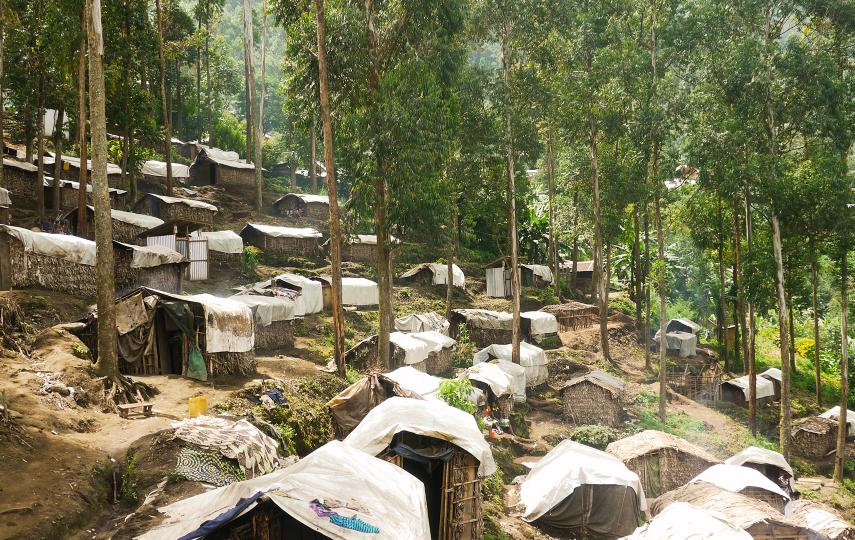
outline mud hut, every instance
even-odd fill
[[[214,540],[246,540],[269,539],[321,540],[363,537],[394,538],[402,540],[425,540],[430,538],[430,528],[424,491],[421,482],[405,470],[353,448],[339,441],[331,441],[292,465],[263,476],[229,485],[188,498],[158,509],[166,517],[162,524],[141,536],[141,540],[158,540],[166,538],[204,538]]]
[[[768,479],[777,485],[792,497],[795,492],[793,486],[794,473],[792,467],[780,453],[768,449],[751,446],[744,449],[728,459],[723,463],[733,465],[740,465],[754,469],[760,472]]]
[[[140,288],[116,300],[120,372],[131,375],[181,375],[200,380],[231,374],[248,375],[256,372],[256,360],[254,354],[254,315],[249,307],[236,301],[207,294],[187,295],[171,294],[147,288]],[[86,326],[80,337],[97,357],[97,310],[85,319]]]
[[[803,458],[814,459],[823,459],[836,448],[836,444],[839,422],[819,416],[813,416],[795,421],[791,430],[791,446],[794,454]]]
[[[846,421],[847,437],[855,436],[855,411],[849,410],[847,408]],[[839,422],[841,408],[839,405],[833,407],[819,415],[822,417],[831,419]]]
[[[691,333],[676,331],[666,333],[666,351],[670,354],[674,355],[682,359],[695,356],[697,353],[697,335]],[[654,347],[658,350],[660,342],[661,331],[657,331],[654,336],[653,343]]]
[[[111,215],[113,239],[123,243],[144,245],[146,241],[139,236],[151,229],[163,225],[163,220],[152,216],[112,209]],[[86,234],[81,237],[94,240],[94,207],[87,205],[85,214],[86,218]],[[65,214],[65,218],[74,234],[80,236],[80,227],[78,221],[78,209],[76,207]]]
[[[229,270],[236,271],[240,269],[242,255],[244,247],[242,238],[236,233],[230,230],[223,230],[221,231],[195,231],[190,234],[190,239],[202,239],[207,242],[208,260],[212,270],[217,271]]]
[[[559,389],[564,406],[564,414],[567,419],[578,425],[587,424],[597,424],[615,427],[622,425],[625,414],[624,406],[625,398],[625,382],[598,369],[566,381]]]
[[[290,348],[294,345],[293,327],[293,321],[296,317],[295,312],[295,301],[286,296],[263,296],[252,294],[238,294],[229,298],[251,308],[255,316],[254,334],[255,338],[255,349],[261,351],[277,351]]]
[[[572,301],[562,304],[552,305],[543,307],[541,311],[552,314],[556,317],[558,327],[561,332],[574,331],[593,326],[599,312],[597,306]]]
[[[647,506],[646,499],[638,476],[612,455],[568,439],[563,441],[537,462],[520,485],[519,498],[522,518],[556,536],[578,538],[600,537],[615,538],[630,534],[635,530]]]
[[[721,392],[721,400],[736,404],[736,405],[747,408],[749,400],[749,375],[744,376],[724,381],[720,384]],[[774,386],[771,381],[763,377],[756,377],[756,397],[758,406],[764,406],[770,403],[774,396]]]
[[[389,367],[409,366],[421,372],[437,376],[449,376],[453,373],[452,356],[456,345],[456,341],[442,334],[432,331],[416,333],[393,332],[390,334],[391,356]],[[359,366],[366,366],[376,369],[382,368],[382,363],[378,363],[377,354],[377,336],[376,335],[362,341],[347,352],[345,356],[349,363]]]
[[[548,378],[548,361],[542,348],[521,341],[520,346],[520,366],[525,369],[526,387],[534,387],[545,383]],[[512,344],[502,345],[493,344],[475,353],[473,360],[473,365],[482,362],[487,362],[495,359],[512,362]]]
[[[284,257],[299,257],[309,259],[317,259],[321,257],[320,240],[322,236],[320,232],[311,228],[295,228],[248,223],[239,233],[245,245],[251,245],[260,249],[268,255]]]
[[[67,211],[78,208],[80,186],[78,182],[69,180],[60,180],[60,202],[59,207],[61,211]],[[127,208],[128,198],[128,193],[121,189],[110,187],[108,191],[112,208],[121,209]],[[45,177],[43,184],[45,204],[46,208],[52,208],[54,204],[54,179],[50,177]],[[88,183],[86,187],[87,195],[86,199],[88,204],[93,204],[92,195],[92,185]]]
[[[189,262],[182,254],[171,249],[158,246],[142,246],[114,241],[114,264],[116,295],[121,295],[140,287],[147,287],[170,293],[177,293],[181,292],[184,279]]]
[[[675,332],[680,332],[692,334],[697,336],[701,329],[700,325],[686,318],[676,318],[668,321],[666,328],[666,333]]]
[[[427,504],[431,538],[442,540],[475,540],[483,537],[483,523],[481,505],[481,479],[494,473],[496,468],[492,453],[472,415],[441,402],[392,397],[374,408],[343,442],[347,445],[395,464],[412,474],[422,482]]]
[[[512,273],[509,257],[502,257],[486,266],[486,275],[487,295],[491,297],[506,298],[512,295],[511,281]],[[551,270],[548,266],[532,264],[519,264],[520,286],[529,287],[544,288],[552,284],[554,278]]]
[[[166,162],[154,160],[148,160],[143,163],[141,172],[142,177],[138,185],[143,192],[151,192],[161,194],[165,194],[165,190],[167,179],[167,166]],[[176,185],[189,183],[190,171],[189,166],[178,163],[172,162],[171,169],[173,180]]]
[[[591,260],[587,261],[578,261],[575,263],[576,269],[576,277],[575,288],[587,296],[594,294],[594,285],[593,281],[594,273],[594,262]],[[574,261],[562,261],[559,268],[561,273],[569,284],[572,277]]]
[[[653,516],[660,514],[670,505],[679,502],[684,502],[705,510],[716,513],[735,526],[746,531],[756,540],[808,540],[814,538],[810,531],[782,514],[767,503],[742,494],[728,491],[706,482],[690,483],[656,498],[652,505]]]
[[[605,450],[619,459],[632,471],[638,475],[647,497],[652,499],[683,485],[708,468],[720,461],[704,450],[676,436],[655,430],[646,430],[635,435],[611,443]]]
[[[37,167],[29,163],[15,159],[3,157],[4,179],[4,187],[10,191],[11,195],[15,198],[17,207],[34,208],[38,197]]]
[[[62,170],[61,179],[79,182],[80,178],[81,161],[79,157],[62,155]],[[129,189],[122,178],[122,168],[118,165],[107,162],[107,177],[109,187],[121,189]],[[52,154],[44,158],[45,171],[53,171],[56,157]],[[91,159],[87,161],[87,169],[89,177],[91,179],[92,163]]]
[[[255,164],[238,159],[236,153],[202,146],[199,150],[189,170],[191,186],[214,185],[226,189],[230,192],[247,198],[255,195]]]
[[[206,227],[212,227],[214,215],[218,212],[217,206],[197,200],[159,195],[150,193],[143,196],[133,207],[136,212],[154,216],[160,218],[165,222],[186,223],[194,223]]]
[[[625,540],[654,540],[673,539],[677,537],[697,539],[742,540],[753,540],[751,535],[728,521],[718,513],[708,511],[684,502],[673,502],[652,519],[637,529],[632,535],[628,536]]]
[[[0,188],[0,224],[10,224],[11,218],[11,211],[12,203],[9,190],[5,188]]]
[[[359,235],[350,235],[343,243],[341,247],[341,255],[343,261],[356,262],[366,264],[376,264],[377,250],[377,235]],[[390,235],[390,240],[392,248],[391,257],[394,257],[394,248],[401,242],[396,238]],[[328,241],[325,246],[328,252]]]
[[[855,540],[855,527],[844,519],[833,509],[821,503],[804,499],[800,499],[790,503],[788,518],[797,525],[810,530],[819,535],[823,535],[830,540]]]
[[[425,312],[427,313],[414,314],[396,318],[394,322],[394,327],[395,331],[410,332],[436,331],[444,335],[449,335],[450,322],[436,312]]]
[[[276,213],[282,216],[293,218],[304,218],[324,222],[329,221],[329,197],[326,195],[317,195],[297,193],[290,193],[282,196],[273,203],[273,207]]]
[[[727,464],[716,464],[694,477],[689,483],[705,482],[729,491],[742,494],[764,502],[784,514],[785,506],[791,499],[790,495],[774,482],[770,480],[757,470],[749,467]]]
[[[757,374],[758,378],[762,377],[772,383],[774,393],[773,397],[774,401],[780,401],[781,397],[781,388],[782,374],[780,368],[769,368],[761,373]]]
[[[427,286],[436,285],[447,286],[448,280],[448,268],[446,264],[436,263],[423,263],[411,268],[399,276],[399,282],[406,284],[419,284]],[[452,265],[452,282],[453,286],[465,289],[465,276],[461,269],[455,264]]]

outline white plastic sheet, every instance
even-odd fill
[[[488,476],[495,472],[496,467],[491,450],[472,415],[450,406],[439,400],[419,400],[397,397],[392,397],[371,410],[353,432],[345,439],[344,443],[375,456],[384,450],[391,442],[395,434],[404,431],[448,441],[466,451],[479,460],[479,475]]]
[[[174,264],[182,262],[186,259],[182,254],[167,247],[161,246],[141,246],[117,242],[115,243],[133,251],[131,263],[131,268],[150,268],[168,264]]]
[[[790,476],[794,476],[793,470],[782,454],[768,449],[752,446],[744,449],[733,456],[724,461],[725,464],[734,465],[742,465],[746,463],[751,463],[760,465],[765,464],[775,466],[787,472]]]
[[[239,500],[260,492],[266,493],[278,507],[308,527],[336,540],[363,540],[369,537],[379,540],[431,540],[424,488],[421,482],[401,468],[354,449],[338,441],[332,441],[291,466],[257,478],[225,486],[157,509],[168,517],[165,524],[146,533],[138,538],[146,540],[158,540],[166,538],[178,538],[195,530],[205,521],[213,519],[236,506]],[[380,529],[380,534],[370,535],[333,525],[327,517],[319,517],[308,504],[315,499],[327,501],[336,500],[360,509],[333,507],[336,512],[349,517],[354,516]]]
[[[543,350],[535,346],[522,341],[520,344],[520,365],[525,368],[526,376],[526,383],[527,387],[537,386],[544,383],[548,378],[547,358]],[[474,354],[473,364],[489,361],[492,358],[508,361],[512,361],[512,344],[502,345],[493,344]]]
[[[258,325],[264,327],[268,326],[274,322],[293,320],[295,316],[295,302],[285,297],[277,297],[246,294],[244,295],[236,295],[229,298],[235,301],[244,304],[255,310],[255,320]]]
[[[273,280],[280,280],[288,283],[293,286],[300,288],[300,294],[295,303],[295,316],[301,316],[316,313],[323,311],[323,298],[322,283],[296,274],[287,273],[276,276]]]
[[[164,221],[156,217],[148,215],[112,209],[111,210],[111,218],[116,221],[136,226],[145,229],[151,229],[163,225]],[[88,205],[88,208],[94,212],[94,207]]]
[[[410,336],[412,335],[399,332],[394,332],[389,335],[390,342],[405,351],[404,363],[408,365],[419,364],[426,360],[431,350],[431,346],[426,342]]]
[[[444,379],[427,374],[417,370],[409,366],[404,366],[385,374],[386,377],[396,382],[403,388],[417,394],[425,399],[439,399],[436,395],[440,385]]]
[[[840,413],[840,406],[838,405],[826,411],[820,415],[821,417],[839,421]],[[846,422],[849,427],[850,434],[855,434],[855,411],[847,409],[846,418]]]
[[[427,344],[429,348],[429,352],[434,353],[439,352],[444,349],[451,348],[456,346],[456,341],[448,336],[436,331],[427,331],[423,332],[420,332],[408,334],[412,338],[422,341]]]
[[[166,179],[167,173],[167,166],[166,162],[154,160],[148,160],[143,163],[142,170],[142,174],[148,176],[162,177]],[[180,179],[185,179],[189,178],[189,166],[173,162],[171,165],[173,178]]]
[[[503,370],[493,363],[487,362],[483,362],[466,369],[460,376],[465,377],[472,381],[477,381],[487,385],[496,397],[501,397],[512,393],[511,380]]]
[[[400,276],[402,278],[408,278],[413,276],[425,269],[431,272],[432,276],[432,284],[437,285],[446,285],[448,282],[448,268],[446,264],[434,263],[425,263],[416,266],[410,269]],[[465,288],[465,276],[461,269],[454,263],[452,266],[453,281],[453,285],[461,288]]]
[[[651,521],[641,526],[631,535],[623,540],[751,540],[752,536],[742,529],[730,523],[720,514],[699,508],[684,502],[674,502],[668,506]]]
[[[266,235],[271,237],[294,238],[321,238],[322,234],[318,231],[312,228],[300,228],[276,226],[250,223],[243,228],[253,228]]]
[[[27,229],[6,225],[0,225],[0,228],[22,243],[26,252],[30,252],[50,257],[54,257],[89,266],[95,266],[96,253],[95,242],[74,236],[31,231]]]
[[[540,311],[530,311],[521,313],[521,317],[531,321],[531,334],[536,335],[553,334],[558,332],[558,327],[557,318],[552,314]]]
[[[215,212],[219,211],[217,207],[211,204],[202,201],[191,199],[167,196],[149,193],[147,196],[156,198],[168,204],[182,204],[190,207],[204,209]]]
[[[767,379],[774,380],[780,383],[782,380],[782,373],[780,369],[772,367],[774,368],[769,368],[765,371],[759,374],[758,373],[758,377],[762,377]]]
[[[3,160],[3,167],[10,167],[14,168],[28,172],[37,172],[38,168],[33,164],[15,159],[12,159],[4,157]]]
[[[0,206],[4,207],[8,207],[12,205],[12,202],[10,197],[9,190],[4,188],[0,188]]]
[[[242,253],[244,248],[242,239],[236,232],[229,230],[221,231],[194,231],[190,236],[194,238],[200,238],[207,239],[208,243],[208,250],[212,252],[231,254],[238,254]]]
[[[379,289],[377,284],[369,279],[363,278],[344,277],[342,280],[342,302],[344,305],[357,306],[374,306],[379,304]],[[332,278],[325,278],[330,282]]]
[[[409,332],[437,331],[447,336],[450,326],[449,321],[435,312],[427,312],[425,313],[408,315],[403,317],[396,318],[394,326],[396,331]]]
[[[548,283],[553,283],[553,275],[550,267],[544,265],[530,264],[523,264],[519,266],[530,269],[534,274],[536,276]]]
[[[756,379],[756,398],[759,399],[774,396],[774,387],[772,382],[768,379],[758,376]],[[747,375],[741,377],[728,380],[723,382],[733,385],[742,390],[746,401],[749,400],[749,376]]]
[[[583,485],[617,485],[631,487],[638,496],[641,511],[646,509],[646,499],[638,476],[627,468],[619,459],[607,453],[567,439],[563,441],[535,464],[521,485],[520,490],[520,501],[523,506],[523,520],[530,522],[536,520],[573,493],[575,489]]]
[[[684,358],[696,355],[697,335],[684,332],[666,332],[666,346],[667,350],[674,350],[679,351],[679,357]],[[658,330],[654,336],[654,340],[658,345],[661,334]]]
[[[511,383],[511,388],[514,397],[514,401],[518,403],[524,403],[526,400],[526,369],[520,365],[504,360],[494,360],[489,363],[494,364],[505,372]]]
[[[707,482],[725,490],[737,493],[748,487],[757,487],[781,495],[789,500],[791,498],[781,488],[758,471],[752,468],[738,465],[726,464],[716,464],[702,472],[690,481],[690,483]]]

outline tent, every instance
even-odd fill
[[[288,296],[266,296],[251,294],[238,294],[229,298],[251,308],[255,316],[255,348],[262,350],[284,349],[293,346],[294,341],[293,337],[292,322],[296,315],[296,302]]]
[[[546,382],[548,377],[547,359],[543,350],[535,346],[522,341],[520,344],[520,365],[526,370],[526,383],[527,387],[532,387],[537,386]],[[482,362],[486,362],[493,358],[510,362],[512,361],[512,344],[502,345],[493,344],[475,353],[473,360],[473,365]]]
[[[855,411],[847,409],[846,416],[846,421],[849,436],[855,434]],[[839,421],[841,407],[839,405],[833,407],[826,411],[820,414],[821,417]]]
[[[494,413],[499,413],[492,415],[505,419],[509,419],[513,408],[514,399],[512,381],[503,369],[490,362],[482,362],[464,370],[458,377],[468,379],[474,387],[484,392],[486,405],[490,405]]]
[[[523,404],[526,400],[526,369],[520,365],[506,360],[494,360],[490,362],[494,364],[504,372],[511,382],[511,388],[515,402]]]
[[[429,350],[425,365],[425,371],[430,374],[444,376],[451,375],[454,369],[453,362],[453,355],[457,341],[437,331],[428,331],[405,334],[405,335],[428,344]]]
[[[418,279],[422,276],[433,285],[447,285],[448,281],[448,268],[446,264],[434,263],[423,263],[408,270],[398,278],[407,281],[414,281]],[[452,264],[452,271],[453,276],[452,281],[454,286],[465,289],[465,276],[461,269],[456,264]]]
[[[559,530],[563,533],[571,533],[581,536],[593,534],[615,537],[631,534],[636,528],[647,503],[639,478],[614,456],[568,439],[563,441],[536,463],[520,485],[519,497],[524,520]]]
[[[379,305],[379,289],[377,283],[368,279],[359,277],[343,277],[341,282],[342,292],[342,302],[344,306],[367,307],[371,307]],[[312,278],[321,283],[323,288],[324,308],[330,308],[332,300],[332,280],[331,276],[321,276]]]
[[[138,537],[142,540],[157,540],[167,538],[195,539],[211,535],[234,538],[289,538],[351,540],[369,537],[390,540],[430,540],[430,534],[424,491],[420,482],[404,470],[384,461],[358,451],[339,441],[332,441],[292,465],[263,476],[215,489],[158,509],[167,518],[163,524]]]
[[[775,451],[754,446],[750,446],[737,453],[724,461],[725,464],[732,465],[741,465],[753,468],[759,471],[767,478],[792,495],[794,491],[792,480],[794,476],[793,469],[783,456],[783,455]]]
[[[670,351],[677,351],[680,358],[684,358],[696,355],[697,335],[692,333],[677,331],[671,331],[666,333],[666,348]],[[660,340],[661,332],[657,331],[654,337],[654,342],[658,345]]]
[[[631,535],[623,540],[684,540],[688,539],[745,540],[752,540],[752,536],[742,529],[732,524],[722,515],[716,512],[703,509],[684,502],[674,502],[668,506],[653,519],[640,527]]]
[[[236,233],[230,230],[223,230],[221,231],[195,231],[190,234],[191,238],[202,238],[208,240],[208,251],[226,254],[242,254],[244,247],[242,238]]]
[[[558,332],[558,322],[555,315],[542,311],[531,311],[521,313],[521,318],[525,319],[529,321],[529,338],[537,343],[549,336],[555,336]]]
[[[414,314],[396,318],[394,324],[395,330],[405,332],[436,331],[448,336],[450,324],[449,321],[435,312],[425,312],[427,313]]]
[[[426,361],[433,347],[428,342],[414,338],[411,334],[406,334],[399,332],[392,332],[389,337],[391,343],[395,345],[404,351],[404,357],[403,362],[407,365],[414,365],[421,364]]]
[[[783,513],[786,505],[792,498],[782,488],[755,469],[739,465],[725,464],[716,464],[696,476],[689,483],[705,482],[734,493],[740,493],[765,502]]]
[[[691,320],[684,318],[676,318],[668,321],[666,328],[666,333],[677,332],[689,333],[696,335],[700,332],[701,326]]]
[[[721,382],[723,400],[733,402],[746,407],[749,400],[749,375],[740,377]],[[756,397],[759,403],[762,400],[768,400],[774,397],[775,390],[772,381],[763,377],[756,377]]]
[[[486,266],[486,274],[487,296],[494,297],[510,297],[512,293],[512,277],[510,257],[503,257]],[[533,287],[544,288],[553,283],[554,277],[551,270],[548,266],[535,264],[519,264],[520,285]]]

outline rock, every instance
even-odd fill
[[[62,396],[68,396],[72,394],[72,389],[60,383],[52,382],[54,383],[46,383],[44,387],[45,392],[51,392],[60,394]]]

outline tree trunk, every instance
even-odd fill
[[[317,168],[317,134],[316,117],[313,112],[312,119],[310,145],[310,167],[311,193],[315,194],[318,193]]]
[[[747,301],[747,308],[748,312],[747,331],[742,335],[747,335],[747,347],[745,350],[745,362],[747,363],[749,378],[749,396],[750,400],[753,404],[753,414],[750,410],[750,421],[752,428],[752,434],[756,433],[756,412],[757,408],[756,401],[756,350],[755,346],[756,338],[755,311],[753,302]],[[745,225],[746,247],[750,254],[753,242],[753,223],[752,219],[750,191],[746,181],[743,192],[745,219]],[[744,317],[744,311],[741,316]]]
[[[555,202],[555,169],[554,146],[553,131],[551,123],[548,128],[547,137],[547,170],[549,195],[549,219],[550,241],[550,258],[552,262],[553,270],[554,287],[556,299],[561,303],[561,293],[559,259],[558,236],[556,229]]]
[[[54,126],[54,145],[55,153],[54,174],[53,197],[53,203],[52,212],[55,217],[59,215],[61,210],[60,197],[60,185],[59,180],[61,173],[63,145],[63,133],[65,110],[65,106],[62,102],[59,107],[57,117]]]
[[[788,304],[788,325],[790,342],[789,345],[789,358],[791,370],[793,374],[797,371],[795,359],[795,336],[794,321],[792,297],[788,292],[787,300]]]
[[[844,464],[846,456],[847,412],[849,394],[848,367],[848,279],[847,257],[848,253],[844,239],[844,249],[842,249],[841,266],[841,314],[840,318],[841,340],[841,362],[840,366],[841,376],[840,409],[835,459],[834,478],[838,484],[843,484]]]
[[[642,291],[641,252],[641,238],[639,208],[638,204],[636,203],[633,210],[633,229],[634,233],[632,251],[633,287],[633,292],[635,304],[636,322],[636,327],[639,341],[643,340],[643,333],[644,329],[643,320],[643,298]]]
[[[814,237],[810,238],[811,272],[812,308],[814,343],[815,385],[817,406],[822,406],[820,347],[820,337],[818,307],[818,282],[817,255]]]
[[[507,170],[508,196],[509,239],[511,255],[511,274],[513,315],[512,326],[512,362],[520,364],[521,321],[520,296],[521,290],[516,217],[515,168],[514,162],[511,99],[511,68],[512,56],[510,38],[511,31],[510,23],[506,22],[502,34],[502,65],[503,83],[505,91],[505,145]]]
[[[330,256],[332,279],[332,307],[334,327],[334,349],[335,361],[339,374],[344,375],[346,371],[344,352],[344,336],[341,279],[341,233],[334,158],[333,137],[329,95],[326,50],[326,35],[324,5],[324,0],[315,0],[318,44],[317,51],[319,75],[320,104],[323,128],[325,166],[327,171],[326,180],[329,197],[330,227]]]
[[[86,0],[89,5],[89,33],[88,38],[90,54],[89,70],[90,78],[90,97],[92,144],[92,172],[96,249],[96,276],[98,319],[98,356],[96,370],[99,375],[114,378],[119,378],[115,304],[114,253],[112,243],[112,231],[111,210],[107,177],[106,117],[105,110],[105,87],[103,65],[103,38],[101,32],[101,15],[100,0]]]
[[[648,372],[652,370],[652,359],[650,338],[652,302],[650,290],[650,235],[649,210],[647,198],[643,205],[644,250],[644,266],[643,273],[645,277],[644,280],[643,291],[645,306],[644,334],[645,368]]]
[[[201,82],[202,48],[198,41],[196,41],[195,53],[196,53],[195,63],[196,73],[196,89],[195,94],[197,111],[201,109]],[[201,0],[197,0],[196,10],[197,22],[197,36],[201,38],[202,32],[202,23],[203,11],[200,7]],[[201,141],[201,133],[197,140]]]
[[[250,27],[247,32],[246,23],[247,17],[246,12],[247,8],[246,4],[246,0],[244,0],[244,44],[245,62],[244,69],[245,77],[245,115],[246,161],[251,163],[253,154],[254,108],[254,95],[255,91],[254,86],[254,79],[252,39],[251,16],[251,5],[249,6],[250,12],[249,18],[250,22]]]
[[[772,240],[774,256],[776,264],[776,280],[780,336],[781,378],[781,396],[780,445],[781,452],[785,458],[789,460],[790,452],[791,413],[790,400],[790,366],[788,361],[789,355],[789,336],[788,338],[786,287],[784,275],[783,259],[781,243],[781,233],[777,214],[773,208],[771,216]]]
[[[5,18],[3,14],[5,11],[5,1],[0,4],[3,11],[0,14],[0,96],[4,95],[5,90],[4,79],[4,60],[5,30]],[[5,138],[5,104],[3,99],[0,99],[0,144],[4,144]],[[4,166],[2,158],[0,158],[0,187],[6,187]]]
[[[181,64],[180,59],[176,59],[175,65],[176,67],[176,81],[175,79],[176,91],[176,129],[177,139],[184,140],[184,110],[181,77]]]
[[[213,106],[212,97],[212,84],[210,66],[210,53],[209,49],[210,35],[210,4],[206,0],[205,9],[205,25],[206,29],[205,36],[205,59],[206,81],[206,95],[208,143],[211,147],[215,145],[215,137],[214,139],[215,128],[212,117],[212,110]]]
[[[658,376],[659,382],[659,416],[662,421],[666,421],[667,393],[667,369],[666,358],[667,350],[666,323],[667,313],[665,287],[665,268],[664,235],[659,198],[657,194],[654,198],[654,208],[657,233],[658,253],[658,265],[657,278],[659,302],[659,372]],[[654,157],[654,165],[656,162],[656,157]],[[654,171],[654,180],[656,175]]]
[[[459,236],[458,237],[459,217],[456,204],[452,204],[452,219],[449,242],[449,253],[447,267],[446,309],[445,316],[447,320],[451,319],[452,310],[453,290],[454,285],[453,280],[453,266],[456,255]]]
[[[718,324],[719,328],[719,342],[722,347],[722,355],[724,371],[728,373],[730,369],[729,354],[727,343],[727,335],[728,327],[727,322],[726,283],[725,279],[724,254],[725,239],[724,220],[721,201],[721,197],[719,195],[717,202],[718,221],[719,227],[718,258],[719,296],[719,320]]]
[[[296,193],[297,189],[296,163],[291,162],[290,167],[290,190],[292,193]]]
[[[166,194],[171,196],[173,192],[173,182],[171,156],[172,145],[171,112],[168,106],[166,84],[166,66],[164,50],[164,40],[163,17],[161,9],[161,0],[155,0],[157,24],[158,26],[158,45],[160,76],[161,105],[165,130],[164,139],[164,148],[166,167]]]
[[[579,197],[578,188],[574,189],[573,202],[574,207],[573,212],[573,221],[572,225],[573,229],[573,237],[572,252],[571,256],[572,260],[572,264],[570,280],[570,286],[571,294],[575,294],[577,281],[577,269],[579,253],[578,244],[579,235],[577,231],[579,210],[578,212]]]
[[[81,13],[81,37],[79,45],[78,72],[78,108],[79,116],[78,121],[79,153],[81,165],[79,175],[78,205],[77,214],[77,234],[84,237],[88,234],[87,198],[88,170],[86,164],[88,160],[87,125],[87,94],[86,90],[87,70],[87,60],[88,12],[89,0],[85,0],[85,6]]]
[[[253,53],[254,49],[253,38],[253,17],[251,0],[244,0],[243,4],[244,26],[244,40],[246,64],[246,86],[248,91],[247,100],[247,125],[251,127],[250,131],[252,135],[248,142],[248,150],[250,149],[250,139],[254,145],[255,182],[255,209],[260,212],[263,205],[262,151],[261,135],[259,131],[261,119],[260,115],[256,114],[256,85]],[[247,157],[248,163],[252,154],[248,152]]]
[[[742,281],[741,254],[741,233],[740,218],[736,199],[734,199],[733,219],[734,225],[734,281],[737,292],[737,299],[738,323],[740,330],[743,364],[743,372],[749,375],[749,422],[752,434],[756,436],[756,375],[751,368],[750,356],[746,330],[744,285]]]
[[[596,283],[599,312],[600,339],[603,358],[611,362],[609,351],[608,332],[608,285],[604,265],[600,201],[600,185],[597,142],[598,134],[597,123],[590,112],[588,118],[590,154],[593,182],[594,218],[594,278]]]
[[[45,196],[43,187],[44,177],[44,118],[45,110],[44,106],[45,96],[45,78],[44,67],[42,64],[39,69],[39,75],[37,105],[37,151],[37,206],[39,222],[39,227],[44,227],[46,222]],[[54,179],[55,183],[59,184],[59,179]],[[81,168],[85,167],[85,164],[81,163]]]

